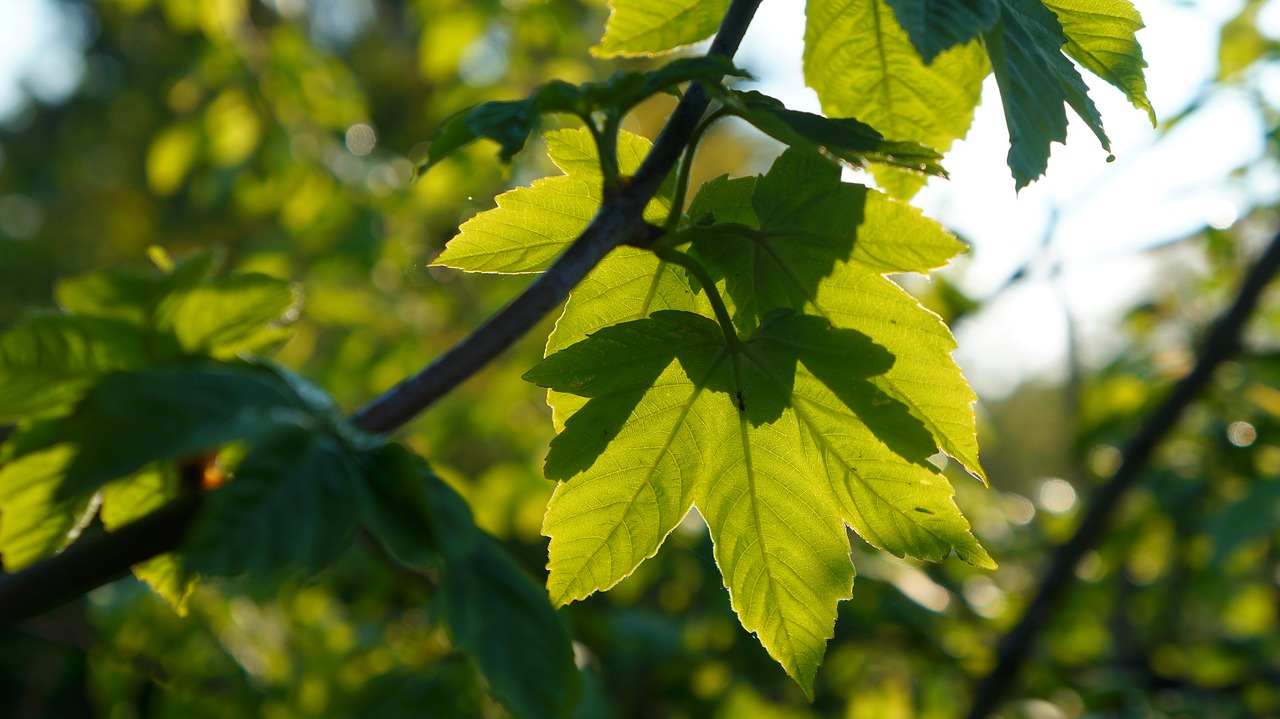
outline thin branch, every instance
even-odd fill
[[[1055,612],[1059,599],[1072,584],[1075,568],[1083,556],[1104,537],[1115,507],[1143,473],[1154,450],[1176,425],[1184,410],[1193,403],[1209,384],[1217,366],[1240,351],[1244,326],[1254,310],[1263,290],[1280,268],[1280,234],[1277,234],[1245,279],[1231,307],[1216,320],[1191,372],[1176,384],[1172,392],[1148,417],[1123,450],[1121,464],[1113,477],[1092,496],[1083,519],[1070,540],[1056,549],[1035,596],[1018,622],[1001,640],[997,649],[997,664],[979,684],[968,717],[972,719],[985,719],[996,710],[1012,688],[1039,635]]]
[[[694,82],[675,109],[630,184],[621,192],[609,194],[590,224],[548,270],[529,285],[519,296],[470,334],[420,371],[358,410],[349,421],[368,432],[384,433],[396,430],[491,361],[564,301],[571,289],[613,249],[628,241],[649,242],[651,229],[642,220],[643,209],[675,165],[710,103],[706,93]],[[60,554],[11,575],[0,574],[0,625],[15,622],[45,610],[126,574],[130,566],[178,549],[197,509],[195,502],[179,500],[119,530],[76,542]],[[732,0],[708,55],[734,56],[761,0]]]

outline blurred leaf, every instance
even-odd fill
[[[598,46],[592,48],[592,53],[602,57],[648,55],[659,54],[706,39],[716,32],[729,6],[729,0],[610,0],[611,13],[606,26],[605,34]]]
[[[241,346],[252,345],[255,337],[267,329],[267,325],[278,318],[294,304],[295,297],[288,283],[265,275],[253,273],[236,273],[228,276],[212,279],[195,286],[171,294],[158,309],[159,325],[162,329],[170,329],[187,352],[207,351],[218,356],[232,356]]]
[[[989,67],[977,41],[942,52],[927,66],[884,0],[812,0],[806,4],[804,67],[806,83],[816,90],[826,115],[834,117],[856,117],[893,141],[914,142],[946,153],[954,141],[967,133],[981,95],[981,85]],[[909,198],[925,183],[921,175],[887,169],[876,171],[877,182],[896,197]]]
[[[354,534],[359,507],[360,467],[352,449],[304,415],[279,419],[255,434],[250,450],[235,469],[231,480],[206,495],[201,511],[184,542],[182,561],[186,570],[212,576],[263,575],[300,566],[310,575],[326,567],[349,543]]]
[[[91,495],[61,496],[58,491],[61,478],[75,454],[74,444],[58,444],[14,458],[8,449],[24,441],[24,434],[29,430],[19,430],[5,445],[5,452],[0,455],[0,557],[7,572],[14,572],[52,554],[74,539],[92,518],[98,506]]]
[[[148,364],[153,344],[133,325],[119,320],[48,313],[42,313],[23,318],[0,334],[0,421],[14,421],[28,414],[49,410],[73,401],[98,378],[111,371],[134,369]]]
[[[1104,149],[1110,150],[1110,143],[1102,127],[1101,118],[1077,69],[1061,51],[1068,40],[1057,18],[1040,0],[1001,0],[1000,22],[985,35],[987,49],[999,87],[1010,137],[1008,160],[1017,188],[1021,189],[1042,176],[1047,166],[1052,142],[1066,143],[1067,120],[1063,103],[1070,105],[1094,132]]]
[[[153,465],[131,476],[107,484],[102,491],[102,504],[99,515],[105,529],[113,531],[160,508],[179,494],[178,475],[171,470]],[[186,616],[188,601],[197,583],[196,576],[185,576],[180,560],[171,554],[164,554],[132,567],[134,574],[153,588],[173,609],[180,616]]]
[[[993,26],[998,14],[997,0],[887,0],[899,24],[906,32],[926,63],[932,63],[938,54],[955,46],[967,44]]]
[[[106,269],[60,280],[55,290],[55,296],[63,310],[70,313],[117,319],[145,327],[149,325],[159,304],[175,290],[193,287],[210,276],[219,260],[218,253],[206,250],[186,258],[171,272],[147,271],[132,269]]]
[[[1218,67],[1217,82],[1230,81],[1274,49],[1274,44],[1264,37],[1257,24],[1258,14],[1263,5],[1258,2],[1247,2],[1237,15],[1223,25],[1218,44]]]
[[[479,214],[467,221],[432,264],[473,272],[502,273],[541,272],[588,224],[601,203],[603,185],[594,142],[587,130],[559,130],[545,133],[550,158],[567,174],[535,180],[529,188],[518,188],[498,196],[496,208]],[[625,174],[633,173],[649,150],[650,143],[643,138],[623,131],[618,138],[619,170]],[[670,209],[672,182],[668,181],[646,208],[644,218],[651,222],[663,222]]]
[[[1147,66],[1135,33],[1145,27],[1139,13],[1130,0],[1044,0],[1045,5],[1056,15],[1068,40],[1063,50],[1081,65],[1123,92],[1135,107],[1147,113],[1153,127],[1158,126],[1154,110],[1146,96],[1144,70]]]
[[[33,448],[15,442],[15,457],[64,442],[78,448],[58,491],[60,497],[72,497],[95,491],[108,481],[137,472],[152,462],[179,459],[207,452],[236,439],[256,437],[281,423],[292,423],[312,415],[312,409],[280,378],[267,370],[229,365],[163,367],[110,375],[88,392],[70,415],[47,423],[47,432]]]
[[[820,318],[778,313],[742,344],[727,343],[715,322],[692,313],[669,312],[604,329],[547,359],[525,376],[541,385],[591,398],[556,438],[552,452],[599,454],[584,473],[560,484],[548,508],[544,532],[552,537],[549,586],[554,600],[562,604],[614,585],[657,549],[695,502],[711,530],[717,559],[740,620],[811,697],[813,676],[833,630],[837,601],[851,597],[853,570],[841,517],[875,546],[938,561],[955,547],[963,560],[987,567],[995,566],[970,534],[951,497],[951,487],[926,460],[937,448],[917,420],[866,380],[890,367],[894,359],[859,332],[832,329]],[[600,452],[601,415],[628,420]],[[618,365],[622,357],[651,358],[627,374]],[[796,492],[796,473],[818,480]]]
[[[461,497],[433,474],[424,461],[401,447],[389,444],[371,458],[363,519],[371,531],[396,557],[415,566],[437,570],[451,636],[458,647],[476,657],[495,694],[518,716],[536,718],[567,717],[578,700],[579,680],[568,635],[560,619],[548,603],[545,592],[514,564],[495,540],[475,526],[469,509]]]

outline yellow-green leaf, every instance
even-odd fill
[[[605,35],[598,46],[592,48],[592,53],[601,57],[649,55],[659,54],[706,39],[715,33],[729,5],[729,0],[610,0],[611,13],[606,25]]]
[[[557,130],[544,133],[551,159],[566,174],[535,180],[530,187],[521,187],[497,196],[497,208],[479,214],[467,221],[432,264],[473,272],[496,273],[530,273],[542,271],[573,240],[585,229],[601,203],[603,183],[595,144],[587,130]],[[622,131],[618,139],[619,170],[625,174],[635,173],[651,144],[640,136]],[[669,181],[646,208],[645,219],[651,222],[663,222],[670,207],[671,185]]]
[[[1135,107],[1146,112],[1153,126],[1157,124],[1155,113],[1147,97],[1144,70],[1147,66],[1135,33],[1144,27],[1140,14],[1130,0],[1044,0],[1044,4],[1056,15],[1067,38],[1064,51],[1081,65],[1123,92]]]
[[[988,71],[987,59],[976,41],[941,52],[930,64],[926,64],[884,0],[808,0],[804,63],[806,82],[817,91],[825,113],[832,117],[855,117],[882,133],[888,140],[917,142],[945,153],[955,140],[966,135],[981,95],[982,81]],[[897,197],[909,197],[923,185],[926,177],[889,168],[878,168],[875,177]]]

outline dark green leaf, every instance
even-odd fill
[[[1087,122],[1105,149],[1110,150],[1110,143],[1102,127],[1101,118],[1076,67],[1061,51],[1067,39],[1056,17],[1040,0],[1000,0],[1000,21],[985,36],[989,56],[999,86],[1010,136],[1009,164],[1019,190],[1044,174],[1048,162],[1051,142],[1065,143],[1067,126],[1064,103],[1069,105]]]
[[[872,127],[852,118],[831,119],[820,115],[786,109],[780,101],[757,92],[744,92],[719,89],[712,91],[732,113],[742,118],[770,136],[788,145],[816,151],[850,166],[868,169],[874,163],[897,167],[926,174],[945,177],[946,173],[940,164],[941,154],[918,143],[888,141]]]
[[[952,47],[965,44],[993,26],[998,14],[997,0],[887,0],[899,22],[926,63],[932,63],[938,54]]]
[[[315,413],[282,379],[265,369],[224,365],[208,365],[191,367],[164,367],[111,375],[87,393],[71,415],[52,422],[45,446],[67,442],[79,448],[69,466],[59,496],[71,497],[94,491],[112,479],[129,475],[155,461],[174,460],[207,452],[235,439],[256,436],[283,422],[296,422]]]
[[[516,716],[540,719],[567,716],[577,701],[579,680],[568,633],[542,590],[510,559],[495,540],[475,526],[465,501],[430,471],[423,460],[402,447],[390,445],[377,450],[368,463],[363,518],[367,527],[397,558],[410,564],[438,571],[446,618],[455,645],[474,656],[497,696]]]
[[[206,495],[201,513],[184,543],[183,562],[187,570],[213,576],[260,575],[301,565],[310,574],[323,569],[348,545],[354,533],[360,506],[360,466],[354,453],[342,441],[302,414],[291,421],[278,421],[251,439],[252,447],[227,483]]]

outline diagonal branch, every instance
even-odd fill
[[[609,194],[587,228],[552,265],[509,304],[411,378],[407,378],[359,410],[350,418],[353,424],[371,433],[386,433],[401,426],[491,361],[564,301],[570,291],[614,248],[629,241],[643,242],[648,233],[642,219],[643,209],[672,169],[690,141],[710,102],[706,94],[696,82],[679,102],[629,186],[621,192]],[[708,54],[733,57],[761,0],[733,0]]]
[[[613,249],[625,242],[646,240],[649,230],[642,220],[642,211],[681,156],[710,102],[706,94],[696,82],[690,87],[668,120],[628,188],[608,195],[588,227],[552,265],[509,304],[411,378],[406,379],[354,413],[349,420],[363,430],[381,435],[399,428],[491,361],[564,301],[571,289]],[[195,504],[179,500],[115,532],[81,540],[59,554],[11,575],[0,573],[0,625],[22,620],[127,574],[130,566],[179,548],[195,515]],[[761,0],[732,0],[708,55],[734,56]]]
[[[1124,448],[1121,465],[1107,483],[1092,496],[1083,519],[1071,538],[1055,550],[1035,596],[1016,625],[1002,638],[998,647],[996,665],[978,685],[975,698],[968,715],[969,719],[985,719],[995,711],[1012,688],[1038,637],[1053,615],[1061,597],[1071,585],[1075,567],[1086,552],[1103,539],[1115,507],[1141,476],[1154,450],[1176,425],[1182,414],[1207,387],[1217,366],[1240,351],[1244,326],[1256,307],[1263,290],[1280,269],[1280,236],[1279,232],[1246,277],[1231,307],[1215,321],[1192,371],[1176,384],[1172,392],[1149,416]]]

